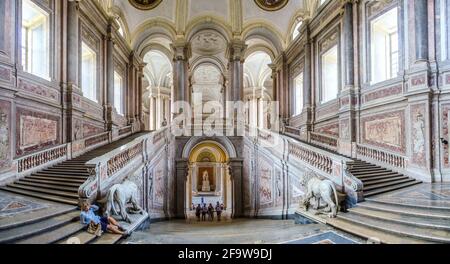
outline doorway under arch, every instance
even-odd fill
[[[225,217],[230,216],[233,209],[232,179],[229,170],[229,166],[230,156],[226,148],[219,143],[214,141],[202,141],[193,147],[189,154],[187,179],[186,181],[185,214],[187,218],[191,219],[195,218],[195,210],[192,208],[204,204],[208,205],[211,204],[215,207],[217,203],[223,204],[225,210],[223,213]]]

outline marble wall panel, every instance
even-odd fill
[[[166,196],[165,175],[165,159],[160,159],[155,166],[153,170],[153,208],[156,209],[163,209],[165,196]]]
[[[412,127],[411,132],[411,139],[412,147],[411,145],[412,153],[412,163],[420,167],[426,167],[426,108],[426,104],[417,104],[411,106],[411,112],[410,110]]]
[[[0,100],[0,171],[8,170],[11,166],[11,132],[10,134],[11,128],[11,103],[7,101]]]
[[[259,179],[259,196],[260,208],[265,208],[273,206],[274,197],[273,188],[274,190],[273,182],[274,184],[273,166],[270,162],[263,158],[260,158],[259,163],[258,169]]]

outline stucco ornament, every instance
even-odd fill
[[[321,180],[313,171],[308,171],[303,178],[302,182],[306,187],[307,191],[303,201],[303,205],[306,211],[309,211],[310,206],[314,206],[314,210],[320,211],[321,207],[321,199],[326,205],[323,211],[329,213],[328,215],[330,218],[334,218],[337,216],[338,208],[339,201],[337,192],[333,182],[329,180]],[[314,198],[314,203],[310,202]]]
[[[130,4],[134,6],[136,8],[142,10],[151,10],[157,7],[162,1],[163,0],[129,0]]]
[[[261,8],[266,11],[277,11],[281,9],[286,6],[286,4],[290,1],[288,0],[255,0],[255,3]]]
[[[111,187],[111,189],[109,190],[107,198],[106,213],[109,217],[110,214],[115,215],[120,215],[125,222],[131,223],[131,219],[127,213],[138,214],[143,214],[143,209],[139,206],[138,202],[138,198],[139,194],[137,185],[130,181],[126,180],[121,184],[117,184]],[[132,208],[127,208],[128,203],[132,205]]]

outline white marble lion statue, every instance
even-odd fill
[[[126,180],[121,184],[117,184],[111,187],[107,195],[106,210],[105,212],[107,216],[114,215],[120,215],[123,220],[131,224],[131,219],[128,213],[136,214],[140,213],[141,215],[143,212],[142,208],[138,205],[138,194],[139,196],[138,188],[136,184],[130,181]],[[127,208],[128,203],[132,205],[132,208]]]
[[[306,173],[304,179],[304,183],[307,189],[307,191],[303,201],[304,206],[306,211],[308,211],[310,206],[313,205],[315,210],[319,210],[321,205],[322,200],[326,205],[324,212],[330,212],[328,216],[331,218],[335,218],[337,216],[339,200],[338,199],[338,195],[335,186],[333,182],[329,180],[323,180],[319,179],[315,173],[311,171]],[[316,203],[312,204],[311,201],[314,197]]]

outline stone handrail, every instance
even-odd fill
[[[407,158],[403,156],[397,154],[391,153],[385,150],[380,150],[370,147],[359,144],[357,146],[357,155],[365,157],[365,159],[369,159],[372,162],[378,164],[376,165],[381,165],[390,167],[396,169],[404,170],[407,166]]]
[[[48,165],[49,163],[53,163],[58,161],[62,159],[67,159],[68,151],[68,144],[64,144],[58,146],[25,156],[21,157],[17,160],[17,173],[21,173],[38,168],[43,165]]]
[[[84,184],[80,186],[78,192],[81,200],[86,200],[93,201],[103,195],[110,186],[121,181],[121,177],[127,173],[131,169],[144,162],[149,156],[150,148],[155,145],[154,141],[155,137],[160,137],[161,132],[164,138],[169,131],[168,127],[162,129],[144,134],[121,146],[103,155],[86,162],[86,165],[89,165],[93,168],[89,171],[90,176]]]
[[[302,170],[308,169],[313,171],[317,174],[334,182],[340,190],[346,193],[348,198],[348,205],[351,206],[363,200],[362,192],[363,190],[363,183],[349,172],[347,164],[352,162],[352,160],[325,149],[322,149],[295,139],[291,137],[277,134],[271,131],[258,129],[258,138],[256,142],[264,141],[268,144],[272,144],[273,148],[271,152],[277,155],[287,163]],[[281,149],[286,149],[286,152],[280,153]]]

